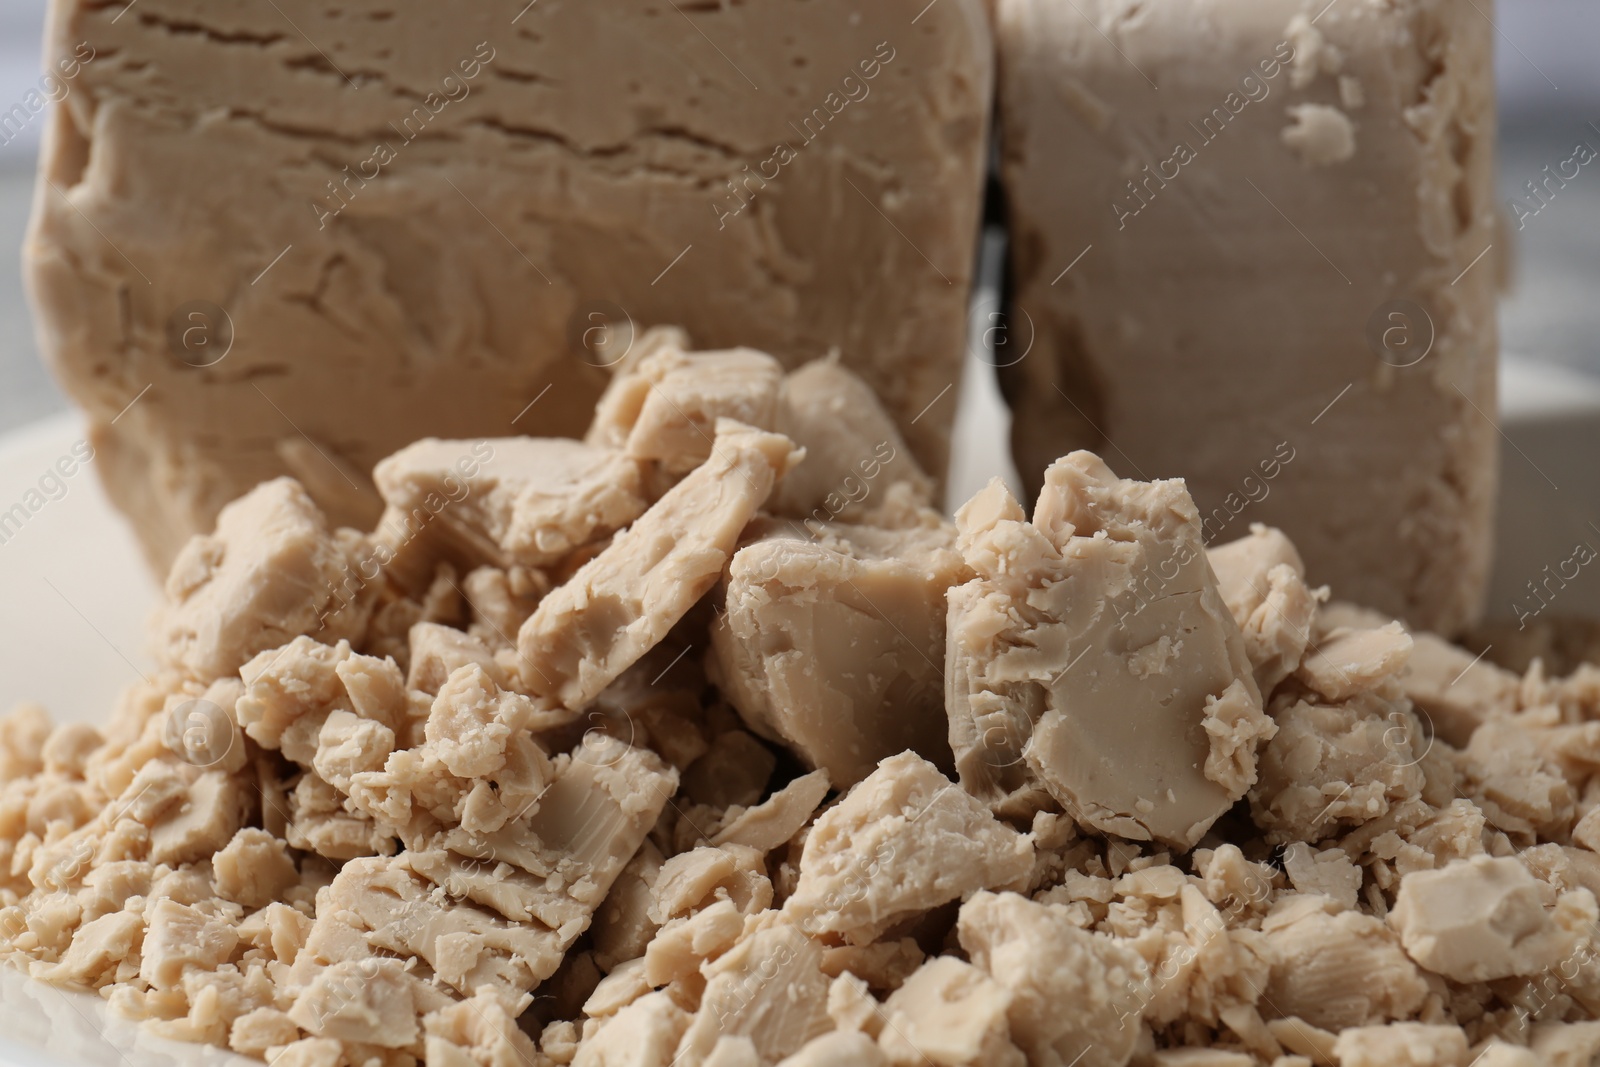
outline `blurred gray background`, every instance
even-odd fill
[[[1501,87],[1501,203],[1545,168],[1568,158],[1579,139],[1600,148],[1600,0],[1503,0],[1492,10],[1489,0],[1463,0],[1493,13],[1498,30],[1497,76]],[[1600,165],[1587,165],[1548,207],[1516,234],[1512,291],[1503,308],[1503,343],[1506,351],[1567,366],[1600,377]],[[32,194],[32,175],[42,115],[22,137],[0,146],[0,433],[64,408],[67,403],[37,359],[20,273],[19,256]],[[21,98],[37,81],[44,0],[0,0],[0,109]]]

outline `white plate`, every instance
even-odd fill
[[[84,449],[81,419],[74,414],[55,417],[0,438],[0,589],[4,590],[5,611],[0,612],[0,709],[25,701],[41,702],[59,721],[103,722],[121,688],[151,668],[142,629],[158,593],[127,525],[106,500],[93,463],[77,464],[73,449]],[[27,513],[19,528],[14,506]]]
[[[105,500],[92,463],[65,479],[66,493],[44,503],[0,549],[0,588],[7,594],[0,618],[0,708],[28,699],[44,704],[61,721],[99,722],[105,718],[119,689],[149,666],[142,626],[158,595],[126,525]],[[1580,538],[1600,547],[1600,482],[1600,383],[1555,368],[1507,359],[1503,376],[1503,484],[1500,523],[1501,552],[1489,597],[1492,616],[1512,619],[1527,582],[1569,557]],[[257,1062],[200,1047],[157,1039],[110,1015],[97,997],[65,992],[26,979],[0,964],[0,1067],[216,1067]],[[1007,419],[989,375],[969,371],[957,424],[959,461],[952,471],[952,497],[965,498],[995,475],[1015,479],[996,441],[1003,440]],[[82,438],[77,416],[61,416],[0,439],[0,514],[19,500]],[[1600,616],[1600,579],[1586,570],[1553,600],[1550,611]]]
[[[110,1014],[101,998],[87,993],[69,992],[28,978],[0,963],[0,1064],[10,1067],[260,1067],[261,1062],[209,1046],[168,1040],[152,1035],[137,1024]]]

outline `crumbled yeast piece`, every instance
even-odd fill
[[[347,641],[328,646],[302,634],[280,647],[263,651],[239,669],[245,688],[234,709],[240,726],[250,739],[265,748],[282,750],[291,761],[310,766],[318,749],[321,729],[333,710],[349,710],[361,718],[381,724],[394,734],[403,729],[407,715],[407,702],[402,679],[392,663],[354,655]]]
[[[509,822],[531,813],[555,775],[547,754],[527,733],[544,719],[538,704],[517,692],[502,690],[481,666],[469,662],[453,671],[431,702],[418,746],[386,753],[381,746],[365,750],[377,765],[354,767],[343,788],[349,793],[352,807],[371,816],[380,827],[414,847],[423,847],[433,833],[458,822],[468,833],[495,833]]]
[[[298,634],[313,634],[329,642],[361,632],[371,599],[361,594],[347,603],[340,594],[354,564],[304,490],[287,478],[263,483],[222,510],[214,533],[192,538],[174,562],[165,585],[166,602],[155,625],[162,661],[206,683],[236,672],[257,653],[283,645]]]
[[[1465,746],[1479,726],[1494,716],[1515,711],[1519,706],[1520,678],[1485,658],[1467,651],[1425,631],[1411,631],[1413,645],[1408,662],[1400,675],[1401,685],[1432,734],[1457,747]],[[1324,608],[1321,621],[1323,630],[1381,626],[1387,620],[1382,614],[1335,603]]]
[[[712,628],[712,678],[754,732],[792,748],[808,765],[825,770],[834,783],[845,788],[864,778],[884,758],[911,749],[948,768],[950,762],[942,678],[945,642],[945,592],[971,575],[955,548],[955,528],[934,518],[925,525],[895,531],[836,523],[773,523],[738,550],[728,570],[724,611]]]
[[[31,968],[35,975],[46,980],[93,988],[100,986],[110,977],[119,973],[118,965],[138,959],[146,927],[140,915],[130,912],[115,912],[88,921],[73,932],[71,943],[55,964]],[[150,945],[151,952],[160,952],[160,945]],[[45,916],[36,916],[31,926],[43,926],[36,921]],[[37,936],[40,930],[28,930]]]
[[[169,899],[153,901],[141,947],[140,978],[156,989],[176,987],[190,969],[212,970],[230,956],[237,942],[237,934],[222,919]]]
[[[618,965],[597,983],[593,991],[583,1004],[582,1013],[590,1018],[599,1018],[616,1013],[653,990],[645,974],[645,960],[634,959]]]
[[[250,908],[262,908],[278,900],[287,889],[299,881],[299,873],[283,841],[260,829],[244,828],[238,831],[230,842],[212,857],[213,878],[218,894]]]
[[[834,359],[818,359],[788,374],[782,384],[774,429],[806,450],[806,459],[780,484],[771,504],[776,514],[816,521],[839,519],[857,521],[892,484],[907,484],[915,500],[926,505],[932,500],[933,482],[918,465],[893,420],[866,382]]]
[[[1127,838],[1190,848],[1253,780],[1256,740],[1272,735],[1239,628],[1219,595],[1206,558],[1198,515],[1181,482],[1140,483],[1122,480],[1090,453],[1076,452],[1051,466],[1031,523],[997,482],[958,512],[962,551],[979,578],[950,592],[947,680],[952,742],[964,786],[995,805],[1036,781],[1080,824]],[[1218,701],[1227,707],[1208,729],[1208,713]]]
[[[1338,846],[1320,849],[1296,841],[1285,849],[1283,860],[1284,869],[1295,889],[1302,893],[1317,893],[1327,897],[1346,909],[1356,909],[1363,873]]]
[[[1257,781],[1257,750],[1260,744],[1271,739],[1277,733],[1277,726],[1261,710],[1259,698],[1243,679],[1236,679],[1218,696],[1207,696],[1201,724],[1210,743],[1203,769],[1206,779],[1223,787],[1232,795],[1243,795]]]
[[[550,785],[541,792],[540,801],[492,832],[481,833],[462,828],[446,830],[434,842],[460,859],[436,852],[414,851],[401,859],[446,888],[523,923],[535,919],[559,930],[568,942],[582,932],[625,865],[639,847],[676,790],[677,774],[654,754],[613,738],[601,738],[553,761]]]
[[[714,584],[734,552],[741,531],[797,458],[788,439],[725,420],[719,424],[711,455],[562,586],[545,597],[518,635],[522,682],[531,692],[553,696],[570,709],[579,710],[661,639]]]
[[[405,681],[406,689],[429,695],[437,694],[443,683],[459,668],[468,664],[477,664],[500,685],[510,684],[509,674],[486,642],[470,634],[433,621],[418,621],[408,630],[408,666]]]
[[[283,833],[289,846],[339,861],[365,856],[392,854],[397,850],[393,836],[385,833],[363,812],[350,813],[337,789],[314,774],[304,774],[287,797]]]
[[[1304,657],[1295,675],[1308,686],[1334,703],[1347,700],[1363,692],[1373,690],[1403,671],[1409,661],[1413,645],[1412,639],[1399,622],[1391,622],[1376,628],[1339,629],[1327,634]]]
[[[952,957],[939,957],[924,964],[895,991],[883,1006],[886,1017],[879,1041],[892,1065],[906,1067],[927,1062],[946,1067],[1026,1067],[1025,1055],[1010,1041],[1008,1013],[1013,998],[1010,992],[980,969]]]
[[[620,450],[653,466],[660,492],[709,456],[715,422],[724,417],[789,437],[807,456],[774,492],[769,508],[777,515],[823,521],[838,519],[859,520],[872,508],[874,499],[896,484],[904,484],[918,503],[930,503],[934,483],[918,466],[895,423],[869,385],[833,358],[817,359],[786,376],[771,358],[748,349],[690,352],[683,331],[653,327],[637,340],[617,366],[586,437],[588,444]]]
[[[1402,879],[1396,903],[1389,917],[1408,954],[1424,968],[1459,982],[1475,982],[1543,972],[1572,957],[1591,936],[1597,919],[1594,895],[1584,888],[1562,894],[1553,910],[1545,908],[1539,884],[1522,860],[1512,857],[1479,856],[1455,861],[1437,870],[1412,872]]]
[[[337,1039],[343,1042],[375,1045],[390,1048],[404,1048],[416,1044],[420,1035],[419,1015],[448,1002],[448,998],[408,971],[400,959],[369,958],[336,962],[316,972],[288,1009],[288,1017],[309,1034]]]
[[[654,886],[665,860],[657,846],[647,839],[624,867],[613,885],[613,890],[595,914],[591,928],[591,937],[598,966],[607,973],[627,962],[641,958],[659,925],[649,918]]]
[[[1464,781],[1458,786],[1475,800],[1493,825],[1505,832],[1521,835],[1535,833],[1544,838],[1562,838],[1574,821],[1578,798],[1559,765],[1560,755],[1545,744],[1540,723],[1526,721],[1535,715],[1523,717],[1497,716],[1475,730],[1465,750],[1466,759],[1461,761]],[[1592,748],[1592,742],[1578,747]]]
[[[1289,538],[1279,530],[1253,523],[1249,534],[1233,542],[1207,549],[1207,559],[1216,577],[1218,592],[1241,628],[1259,691],[1266,696],[1299,665],[1313,634],[1320,595],[1306,587],[1304,564]]]
[[[883,1019],[877,999],[873,996],[866,980],[852,972],[841,972],[835,976],[829,988],[827,1011],[834,1024],[843,1032],[859,1032],[873,1037],[881,1030]],[[825,953],[824,970],[829,970]]]
[[[713,901],[729,901],[742,914],[750,914],[767,909],[772,901],[770,881],[766,878],[762,852],[742,845],[726,845],[721,847],[701,846],[673,857],[664,863],[655,881],[649,915],[655,922],[664,924],[676,917],[689,914]]]
[[[1467,1036],[1458,1026],[1398,1022],[1383,1026],[1355,1027],[1341,1031],[1333,1047],[1340,1067],[1468,1067],[1470,1059]]]
[[[1421,1006],[1429,991],[1427,982],[1402,949],[1400,939],[1378,919],[1352,911],[1333,912],[1329,901],[1319,894],[1284,897],[1262,923],[1272,961],[1271,974],[1263,993],[1274,1012],[1298,1017],[1318,1027],[1331,1030],[1408,1018]]]
[[[1020,887],[1031,871],[1033,856],[1029,838],[1009,828],[925,760],[910,752],[889,758],[814,822],[801,851],[799,882],[783,908],[807,934],[836,934],[855,944],[868,944],[896,923],[985,889]]]
[[[423,1019],[425,1062],[446,1067],[544,1067],[548,1062],[534,1047],[532,1040],[518,1027],[515,1017],[491,994],[481,991],[470,999],[431,1011]]]
[[[326,891],[325,903],[319,896],[318,915],[294,968],[308,981],[326,966],[342,962],[361,962],[380,950],[420,960],[444,984],[466,997],[487,986],[507,1005],[521,1011],[528,991],[555,972],[565,947],[561,933],[539,923],[516,923],[471,903],[453,900],[441,889],[413,873],[404,857],[354,859],[345,864]]]
[[[1404,698],[1391,686],[1362,692],[1341,703],[1321,703],[1281,693],[1273,699],[1272,716],[1279,730],[1263,749],[1259,759],[1259,779],[1249,793],[1252,817],[1274,843],[1293,841],[1317,842],[1344,827],[1366,823],[1419,796],[1425,782],[1420,760],[1428,742]]]
[[[658,335],[639,347],[636,357],[621,363],[598,404],[585,440],[592,446],[613,449],[634,460],[655,462],[667,476],[682,476],[712,456],[717,423],[724,417],[752,427],[774,429],[783,367],[769,355],[747,348],[687,353],[679,342],[685,339]]]
[[[790,840],[806,826],[832,786],[827,772],[818,770],[799,777],[756,807],[740,809],[736,806],[729,809],[730,817],[712,839],[712,845],[742,845],[764,852],[773,851]]]
[[[504,569],[488,566],[480,566],[471,570],[460,582],[461,594],[473,616],[467,632],[494,648],[513,646],[514,636],[551,586],[549,576],[540,570],[519,566]]]
[[[229,1029],[228,1048],[264,1059],[268,1049],[287,1046],[300,1038],[300,1028],[282,1011],[275,1008],[259,1008],[246,1013],[233,1021]]]
[[[1200,888],[1174,867],[1158,865],[1127,873],[1111,884],[1105,919],[1093,926],[1097,932],[1119,937],[1144,958],[1155,980],[1139,991],[1143,1018],[1154,1028],[1195,1023],[1215,1025],[1230,1010],[1254,1004],[1268,980],[1272,955],[1263,935],[1240,922],[1237,908],[1212,905]]]
[[[884,1067],[891,1062],[877,1044],[867,1035],[857,1032],[834,1032],[819,1036],[808,1043],[799,1051],[781,1061],[777,1067]]]
[[[737,943],[744,926],[744,918],[731,900],[722,899],[690,916],[668,920],[646,949],[642,962],[642,977],[649,987],[667,986],[692,981],[702,967],[723,954]]]
[[[1013,894],[983,892],[962,906],[958,927],[960,943],[976,966],[1012,995],[1007,1011],[1011,1040],[1023,1051],[1029,1064],[1044,1067],[1121,1067],[1129,1062],[1144,1030],[1140,1020],[1141,990],[1151,979],[1143,958],[1114,939],[1078,929],[1060,911]]]
[[[622,452],[557,438],[504,438],[480,441],[450,441],[427,438],[405,448],[376,465],[373,478],[388,505],[404,513],[424,512],[436,517],[435,531],[497,566],[548,567],[634,521],[646,508],[638,462]]]
[[[702,968],[706,983],[699,1007],[678,1045],[675,1058],[690,1064],[710,1055],[720,1039],[747,1038],[753,1045],[761,1063],[774,1062],[800,1050],[807,1042],[833,1028],[826,1009],[830,979],[821,968],[823,948],[784,912],[768,912],[746,919],[744,933],[736,945]]]
[[[673,1063],[676,1049],[689,1022],[688,1014],[664,992],[654,992],[640,998],[608,1019],[592,1035],[586,1035],[571,1062],[574,1067],[627,1067]],[[545,1044],[547,1051],[551,1043],[547,1040]]]

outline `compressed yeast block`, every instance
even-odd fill
[[[1002,811],[1025,801],[1038,808],[1051,800],[1087,828],[1188,848],[1255,782],[1257,745],[1276,731],[1262,707],[1244,640],[1207,564],[1199,517],[1181,481],[1137,482],[1117,478],[1098,457],[1080,451],[1052,465],[1031,522],[997,481],[957,513],[963,552],[979,578],[950,591],[947,684],[951,739],[963,785]]]
[[[1047,0],[1001,0],[996,6],[1000,61],[1001,169],[1012,227],[1013,321],[1032,323],[1036,336],[1028,357],[1001,371],[1015,414],[1013,442],[1019,472],[1033,486],[1054,459],[1074,448],[1117,449],[1153,475],[1187,480],[1211,542],[1237,537],[1254,520],[1280,528],[1295,540],[1311,581],[1420,627],[1453,634],[1480,613],[1489,566],[1498,448],[1495,426],[1496,288],[1506,260],[1494,187],[1493,25],[1471,6],[1412,0],[1308,10],[1299,0],[1179,0],[1132,12],[1119,0],[1063,5]]]
[[[55,191],[39,201],[27,248],[43,353],[91,419],[91,438],[112,499],[132,517],[152,559],[162,566],[229,501],[263,479],[320,466],[332,488],[419,437],[580,436],[624,338],[655,324],[679,324],[707,348],[749,344],[793,367],[836,348],[883,398],[927,469],[944,471],[954,395],[917,417],[959,377],[985,176],[995,54],[983,0],[867,7],[845,0],[798,5],[779,0],[667,13],[648,0],[598,7],[543,4],[507,15],[496,0],[381,12],[301,0],[265,5],[142,0],[138,18],[83,0],[55,0],[46,65],[72,64],[70,103],[49,117],[40,171]],[[627,79],[596,93],[589,74],[598,47]]]
[[[848,787],[868,775],[881,759],[912,749],[946,768],[951,768],[943,694],[946,591],[971,575],[956,548],[954,527],[932,518],[921,525],[898,529],[836,523],[770,521],[754,525],[754,537],[735,554],[726,579],[725,609],[712,630],[712,674],[721,691],[755,732],[790,747],[811,767],[825,769],[835,786]]]

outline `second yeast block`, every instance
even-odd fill
[[[1020,471],[1035,486],[1049,462],[1075,448],[1095,448],[1152,478],[1186,478],[1211,544],[1236,539],[1255,521],[1283,528],[1304,555],[1308,580],[1427,628],[1450,633],[1474,618],[1484,593],[1495,479],[1495,288],[1504,250],[1495,236],[1491,22],[1472,4],[1429,0],[1328,4],[1323,0],[1177,0],[1157,5],[999,0],[1003,169],[1013,230],[1012,341],[1033,347],[1002,374],[1016,417],[1013,442]]]

